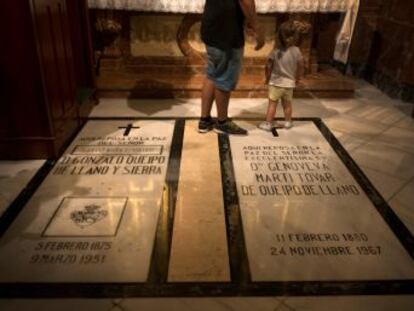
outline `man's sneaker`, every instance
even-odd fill
[[[290,129],[293,125],[292,121],[286,121],[284,124],[284,128],[286,129]]]
[[[214,120],[211,118],[207,120],[200,119],[198,125],[198,132],[201,133],[206,133],[213,129],[215,124]]]
[[[258,128],[263,130],[266,131],[271,131],[271,130],[273,126],[272,122],[262,121],[264,122],[261,122],[258,126]]]
[[[240,127],[235,123],[231,120],[227,120],[227,121],[221,124],[218,122],[217,122],[215,127],[214,130],[219,133],[237,135],[247,135],[248,131]]]

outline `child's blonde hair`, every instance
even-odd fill
[[[289,20],[283,23],[282,23],[277,32],[278,43],[280,50],[285,50],[292,46],[299,45],[299,43],[301,36],[309,32],[311,26],[308,22],[297,20]]]

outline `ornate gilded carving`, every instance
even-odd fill
[[[111,18],[98,18],[95,23],[95,30],[97,35],[95,39],[95,46],[97,50],[103,51],[107,47],[113,44],[120,35],[122,28],[121,24],[115,20]]]
[[[122,29],[122,24],[113,17],[113,12],[109,11],[101,11],[95,16],[94,29],[94,49],[96,53],[96,63],[95,70],[97,75],[99,75],[101,60],[103,56],[105,49],[113,45],[116,40],[120,37]]]
[[[177,42],[180,49],[185,56],[189,59],[191,63],[201,63],[205,62],[205,54],[197,51],[191,46],[189,37],[190,29],[197,23],[201,21],[201,15],[197,14],[189,14],[184,16],[184,17],[177,33]]]

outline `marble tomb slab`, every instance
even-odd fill
[[[89,121],[59,160],[33,196],[0,240],[0,282],[143,282],[147,280],[165,182],[169,156],[175,121],[167,120],[162,121],[146,120],[142,121]]]
[[[198,121],[187,121],[185,126],[176,206],[168,278],[168,282],[230,282],[230,277],[229,256],[228,256],[225,215],[222,194],[222,185],[218,139],[216,133],[210,133],[202,135],[197,132]]]
[[[326,281],[414,279],[414,261],[383,219],[369,198],[313,122],[307,121],[297,121],[291,130],[277,130],[278,137],[253,128],[246,137],[229,136],[230,142],[248,259],[252,281]]]

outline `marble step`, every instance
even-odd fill
[[[136,72],[114,71],[103,72],[97,80],[98,97],[105,97],[153,98],[177,98],[181,97],[188,98],[200,97],[200,92],[204,79],[204,74],[190,74],[157,72],[155,69],[148,73],[142,72]],[[322,97],[351,97],[354,93],[354,84],[350,79],[344,76],[334,69],[327,67],[319,72],[308,75],[304,81],[304,86],[295,90],[295,96],[300,97],[311,97],[311,94]],[[250,74],[242,75],[236,89],[232,94],[233,97],[247,98],[256,97],[267,97],[267,88],[264,82],[264,78],[263,74],[256,74]]]

